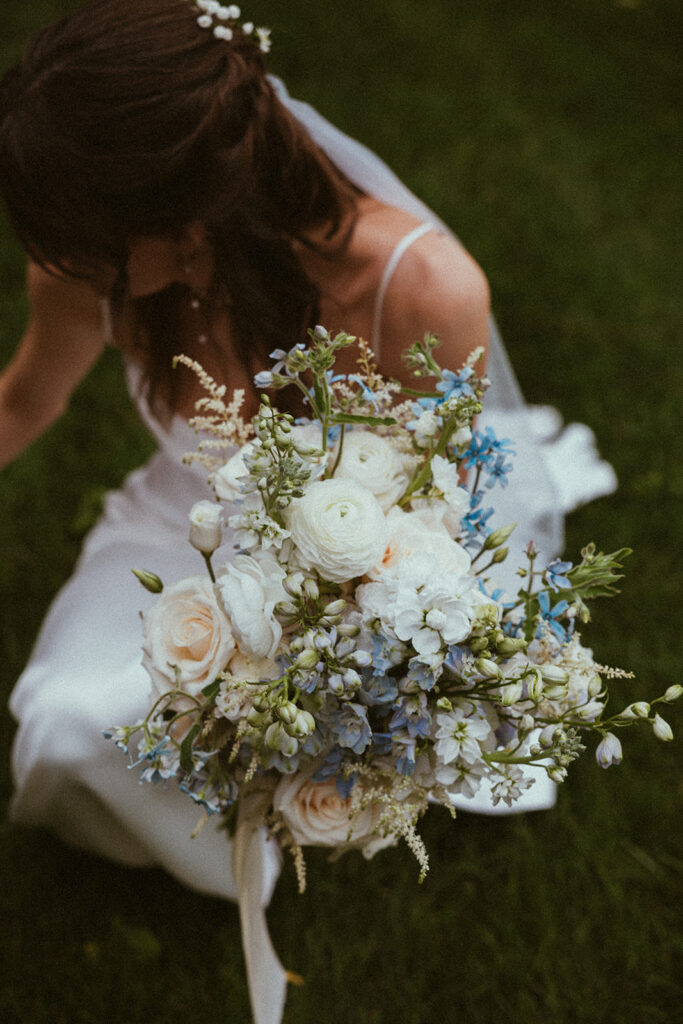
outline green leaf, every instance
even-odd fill
[[[411,397],[424,398],[430,398],[439,399],[443,397],[439,392],[433,391],[432,392],[415,389],[403,386],[401,388],[401,393]]]
[[[335,413],[331,419],[331,423],[340,423],[365,424],[373,426],[382,425],[390,426],[396,424],[396,419],[392,417],[382,417],[358,415],[343,413]]]
[[[192,751],[194,741],[201,730],[201,723],[197,722],[190,730],[182,742],[180,750],[180,764],[181,768],[185,773],[190,774],[193,768]]]
[[[208,684],[203,688],[202,687],[201,693],[208,698],[211,699],[215,698],[219,691],[221,682],[220,679],[217,679],[212,682]]]

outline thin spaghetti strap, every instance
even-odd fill
[[[412,230],[399,241],[386,265],[375,299],[372,330],[371,347],[375,357],[379,362],[381,351],[381,318],[386,292],[391,279],[401,259],[409,247],[422,236],[437,226],[428,222],[424,222]]]

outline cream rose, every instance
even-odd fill
[[[373,493],[385,513],[401,496],[408,485],[408,476],[401,456],[386,438],[367,430],[354,430],[346,433],[339,463],[335,472],[335,479],[351,479]]]
[[[166,587],[156,604],[143,615],[143,663],[151,678],[154,690],[160,695],[176,686],[176,671],[179,685],[186,693],[195,696],[224,670],[235,650],[235,643],[230,622],[217,602],[211,581],[206,577],[197,575]]]
[[[219,574],[217,583],[226,613],[229,617],[241,651],[257,658],[272,658],[276,653],[282,634],[282,627],[273,614],[276,603],[288,599],[282,583],[286,574],[275,558],[267,551],[260,549],[249,555],[237,555]]]
[[[382,508],[372,493],[352,480],[329,479],[314,482],[307,489],[303,497],[294,501],[290,507],[288,521],[291,537],[298,550],[301,563],[305,568],[316,568],[326,580],[342,583],[364,574],[378,562],[386,546],[387,528]]]
[[[351,798],[340,798],[334,779],[316,783],[310,775],[296,773],[283,776],[276,787],[273,800],[274,810],[280,813],[295,842],[300,845],[362,849],[365,855],[370,857],[382,847],[395,844],[396,838],[392,834],[385,837],[374,833],[381,815],[381,806],[370,805],[356,815],[352,822],[349,817]]]

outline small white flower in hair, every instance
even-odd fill
[[[271,48],[271,32],[270,28],[260,27],[255,29],[258,40],[260,50],[264,53],[268,53]]]
[[[195,7],[200,13],[197,19],[198,26],[205,29],[211,29],[215,38],[227,41],[234,39],[234,27],[240,25],[238,20],[241,16],[241,9],[237,4],[224,5],[215,0],[195,0]],[[247,38],[255,32],[257,45],[263,53],[267,53],[271,50],[270,29],[263,27],[255,28],[253,21],[245,21],[241,26],[241,32]]]

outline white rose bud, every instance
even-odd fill
[[[653,721],[653,730],[656,737],[660,740],[666,742],[673,740],[673,732],[670,726],[659,714],[655,714]]]
[[[189,535],[190,543],[199,551],[207,556],[212,554],[222,544],[223,513],[221,507],[215,502],[203,500],[194,504],[190,512],[190,531]]]
[[[595,754],[597,763],[603,768],[607,768],[611,766],[620,764],[623,756],[621,743],[617,737],[611,733],[607,733],[598,746]]]

